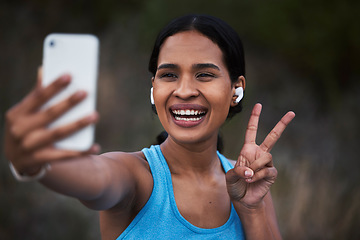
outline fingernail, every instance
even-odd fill
[[[252,171],[248,170],[245,171],[245,176],[248,177],[252,177],[253,173]]]
[[[101,151],[101,147],[97,144],[94,144],[93,148],[92,146],[92,152],[93,154],[97,154]]]
[[[70,82],[71,78],[70,75],[66,74],[64,76],[63,74],[60,78],[61,83],[65,84]]]
[[[74,96],[76,99],[81,99],[85,97],[86,96],[86,92],[81,90],[82,91],[77,91]]]
[[[87,120],[90,122],[94,121],[98,119],[98,114],[96,113],[92,114],[91,115],[87,117]]]

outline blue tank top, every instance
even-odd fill
[[[158,144],[142,150],[149,164],[153,179],[153,188],[151,196],[147,202],[130,224],[117,239],[176,239],[180,238],[185,239],[215,239],[220,240],[241,239],[245,239],[243,229],[239,218],[232,204],[230,216],[227,222],[220,227],[208,229],[202,228],[195,226],[186,220],[180,213],[176,205],[173,189],[170,170]],[[225,171],[226,172],[233,167],[229,161],[222,155],[218,153],[219,158]]]

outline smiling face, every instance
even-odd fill
[[[164,128],[173,140],[183,143],[193,143],[217,139],[218,130],[227,117],[230,106],[234,106],[233,97],[235,92],[235,88],[244,84],[240,81],[232,85],[227,68],[224,62],[222,52],[218,46],[208,38],[196,31],[187,31],[181,32],[167,38],[161,48],[159,55],[156,74],[153,80],[153,91],[156,109],[160,120]]]

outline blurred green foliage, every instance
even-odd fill
[[[101,56],[98,106],[102,118],[97,128],[97,138],[105,151],[119,150],[134,151],[150,145],[161,128],[147,103],[151,77],[147,71],[147,63],[155,37],[160,29],[170,20],[177,16],[189,13],[202,13],[218,16],[234,27],[244,41],[247,67],[247,84],[244,113],[224,125],[223,131],[226,155],[235,158],[241,147],[239,140],[253,104],[259,100],[264,106],[259,139],[267,133],[286,110],[291,109],[297,113],[295,120],[289,127],[273,152],[279,171],[279,178],[273,189],[273,195],[279,218],[279,223],[285,239],[359,239],[360,210],[358,144],[359,139],[360,61],[359,1],[342,1],[306,0],[280,1],[184,0],[180,2],[169,0],[81,0],[77,1],[13,0],[0,1],[0,122],[3,127],[3,113],[22,98],[34,86],[37,66],[41,65],[42,43],[44,37],[51,32],[66,32],[93,33],[99,36],[101,43]],[[99,239],[97,213],[88,210],[78,202],[48,191],[37,184],[17,184],[10,175],[5,159],[2,155],[0,165],[0,239]]]

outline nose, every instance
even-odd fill
[[[185,77],[185,76],[178,80],[178,82],[177,87],[173,93],[175,96],[181,99],[187,100],[187,99],[199,96],[199,91],[197,88],[195,80],[190,77]]]

